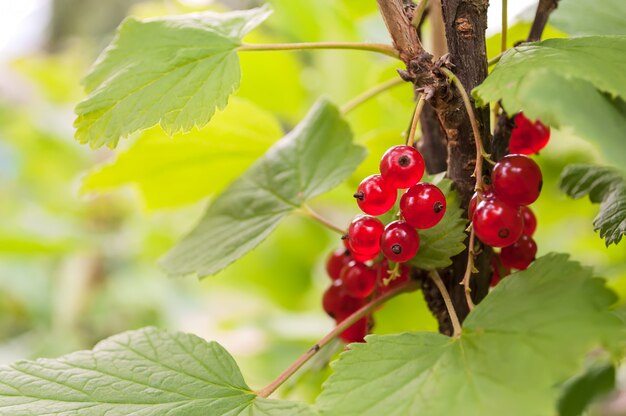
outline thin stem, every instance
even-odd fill
[[[464,290],[467,304],[470,311],[474,309],[475,305],[471,297],[471,293],[470,282],[471,276],[474,270],[474,251],[475,233],[472,225],[472,228],[470,234],[468,246],[468,258],[465,273],[463,279],[461,283],[464,287]]]
[[[489,60],[488,62],[488,66],[492,66],[498,63],[502,57],[503,55],[503,53],[500,53],[495,57]]]
[[[428,0],[421,0],[418,4],[416,9],[415,9],[411,23],[415,28],[418,28],[422,20],[423,15],[428,3]]]
[[[360,105],[364,103],[370,99],[385,91],[405,82],[400,78],[394,78],[387,81],[377,85],[359,95],[352,99],[341,107],[341,111],[344,115],[348,113]]]
[[[461,333],[461,325],[457,314],[454,308],[452,301],[448,292],[440,276],[436,270],[433,270],[429,272],[430,279],[431,278],[439,290],[443,299],[449,314],[453,328],[453,337],[458,337]]]
[[[424,106],[425,102],[424,94],[421,94],[416,106],[413,116],[409,133],[406,143],[409,146],[413,146],[415,141],[415,136],[418,122],[420,118],[421,113]]]
[[[315,211],[310,207],[308,205],[304,204],[299,212],[304,215],[320,223],[326,227],[342,235],[342,236],[346,234],[346,230],[343,229],[337,226],[332,223],[327,219],[320,214]]]
[[[417,289],[417,282],[412,280],[393,289],[381,296],[374,299],[342,321],[332,330],[300,357],[288,368],[267,386],[257,391],[257,395],[265,398],[269,396],[277,389],[298,370],[322,348],[326,345],[333,339],[338,336],[345,330],[360,319],[388,300],[402,293]]]
[[[238,51],[269,51],[319,49],[341,49],[362,50],[380,53],[395,58],[399,58],[399,53],[392,45],[377,43],[342,42],[312,42],[310,43],[297,43],[275,44],[244,44],[237,48]]]
[[[507,48],[507,33],[508,29],[507,6],[507,0],[502,0],[502,11],[501,20],[502,18],[501,24],[502,28],[501,35],[501,52],[503,53]]]

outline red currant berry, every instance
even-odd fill
[[[502,249],[500,254],[500,258],[503,266],[520,270],[525,270],[535,258],[537,251],[537,246],[534,240],[529,235],[522,235],[515,243]]]
[[[349,244],[353,251],[363,255],[377,255],[380,250],[380,237],[384,229],[383,223],[379,220],[370,216],[357,216],[351,223],[348,229],[348,238]]]
[[[524,227],[523,234],[525,235],[532,236],[536,230],[537,224],[537,220],[532,210],[528,207],[522,205],[521,210],[524,222]]]
[[[523,219],[519,208],[511,205],[499,199],[481,201],[478,205],[472,219],[475,233],[478,238],[484,243],[493,247],[505,247],[514,243],[521,236],[523,229]]]
[[[364,337],[368,334],[369,330],[369,321],[368,317],[363,317],[356,322],[341,333],[340,337],[345,343],[364,342]]]
[[[339,279],[342,270],[352,259],[349,250],[343,249],[341,248],[334,251],[328,258],[326,264],[326,270],[330,278],[333,280]]]
[[[361,182],[354,196],[357,199],[357,203],[362,211],[367,214],[377,216],[385,213],[394,206],[397,198],[397,190],[386,182],[381,175],[370,175]]]
[[[542,175],[539,166],[531,159],[525,155],[515,154],[504,156],[495,166],[492,173],[492,184],[494,192],[497,197],[510,204],[519,206],[528,205],[536,201],[539,196],[542,185]]]
[[[420,240],[417,231],[407,223],[402,221],[394,221],[387,225],[381,237],[381,246],[384,256],[391,261],[401,263],[408,261],[415,256],[419,248]]]
[[[550,137],[550,129],[538,120],[533,123],[522,114],[524,113],[519,113],[514,117],[515,126],[512,131],[509,146],[510,153],[527,155],[539,152],[547,145]]]
[[[430,228],[437,224],[445,214],[446,208],[446,200],[444,195],[438,187],[432,184],[423,183],[419,183],[406,191],[402,196],[400,203],[400,208],[402,216],[407,223],[413,227],[420,229],[425,229]]]
[[[354,260],[360,262],[365,262],[374,259],[377,255],[379,253],[373,254],[362,254],[357,252],[353,250],[348,239],[347,235],[343,237],[343,241],[345,248],[349,251],[351,258],[351,260]]]
[[[491,263],[492,278],[490,284],[491,287],[494,287],[502,279],[510,274],[510,269],[502,266],[500,258],[498,254],[494,254],[491,258],[490,265]]]
[[[328,315],[336,319],[344,319],[359,309],[365,304],[364,300],[351,297],[344,291],[343,282],[339,279],[332,282],[331,286],[324,292],[322,299],[322,306]]]
[[[376,286],[377,276],[376,271],[368,267],[362,263],[358,263],[354,263],[349,265],[342,273],[343,286],[346,294],[354,298],[362,299],[367,297],[372,294]]]
[[[479,202],[479,201],[486,200],[492,200],[496,197],[495,196],[491,190],[490,188],[488,189],[483,191],[482,196],[482,198],[480,198],[478,193],[477,192],[473,194],[472,198],[470,200],[468,208],[468,214],[469,214],[468,218],[472,218],[474,214],[476,207]]]
[[[408,188],[418,183],[424,174],[425,166],[424,160],[420,152],[411,146],[403,145],[398,145],[387,150],[383,156],[380,163],[380,172],[384,179],[392,186],[399,189],[404,188]]]

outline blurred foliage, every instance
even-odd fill
[[[395,77],[396,63],[387,58],[357,51],[271,52],[271,60],[256,52],[241,56],[242,83],[230,106],[203,130],[170,138],[156,127],[125,142],[114,152],[104,149],[93,152],[73,141],[72,107],[83,95],[78,81],[122,17],[102,4],[100,8],[80,12],[116,21],[98,34],[84,27],[75,29],[52,54],[43,51],[18,58],[1,67],[0,83],[13,85],[12,92],[0,95],[0,292],[0,363],[38,356],[51,356],[94,345],[96,341],[121,331],[151,325],[191,332],[220,342],[234,355],[253,388],[270,380],[334,325],[322,312],[320,297],[327,283],[323,264],[327,254],[342,243],[334,235],[305,218],[289,217],[264,243],[215,277],[199,282],[195,278],[167,279],[155,261],[197,222],[210,195],[224,187],[279,137],[297,123],[320,95],[340,105],[374,85]],[[572,258],[592,266],[626,301],[626,252],[623,245],[606,248],[590,226],[598,209],[585,199],[572,201],[558,191],[558,176],[568,163],[604,163],[596,148],[565,131],[554,131],[552,141],[537,159],[544,173],[544,192],[533,208],[540,222],[536,236],[540,255],[553,251],[572,253]],[[387,40],[386,31],[373,3],[356,0],[272,0],[276,13],[245,41],[263,43],[267,42]],[[375,172],[379,155],[390,145],[402,141],[414,107],[411,88],[401,85],[355,109],[347,117],[357,141],[369,149],[369,157],[348,182],[310,203],[337,224],[345,224],[357,211],[351,192],[362,177]],[[396,298],[375,314],[377,334],[437,329],[419,291]],[[188,12],[190,7],[171,0],[143,2],[130,10],[133,15],[148,16]],[[307,398],[315,396],[328,370],[305,374],[287,394]],[[212,2],[208,7],[214,10],[257,5],[261,2]],[[511,26],[510,42],[522,39],[527,26]],[[499,35],[489,40],[490,57],[498,53]],[[204,157],[217,149],[222,153],[214,161]]]

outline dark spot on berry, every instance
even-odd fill
[[[364,200],[364,192],[360,191],[356,193],[352,196],[355,198],[362,201]]]
[[[399,158],[398,159],[398,163],[401,167],[405,167],[409,166],[411,161],[409,156],[405,155],[403,155]]]
[[[393,246],[392,244],[391,251],[395,254],[401,254],[402,250],[402,247],[398,244],[394,244]]]
[[[436,213],[438,213],[442,211],[444,207],[442,203],[439,201],[438,201],[434,204],[433,209],[433,211]]]
[[[510,234],[510,230],[507,228],[501,228],[498,232],[498,236],[503,239],[507,238]]]

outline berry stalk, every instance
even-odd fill
[[[277,51],[296,50],[319,49],[337,49],[360,50],[380,53],[395,58],[399,57],[398,51],[391,45],[378,43],[346,42],[304,42],[306,43],[260,44],[243,44],[236,49],[239,51]]]
[[[453,337],[458,337],[461,333],[461,325],[457,314],[449,294],[440,276],[436,270],[434,270],[429,272],[429,276],[433,281],[439,290],[448,311],[453,328]]]
[[[265,387],[255,393],[260,397],[267,398],[295,373],[322,348],[327,345],[330,341],[338,336],[345,330],[362,318],[370,313],[380,305],[392,298],[402,293],[418,289],[417,281],[409,280],[408,282],[398,286],[371,301],[359,309],[342,321],[331,331],[302,355],[288,368],[273,381]]]

